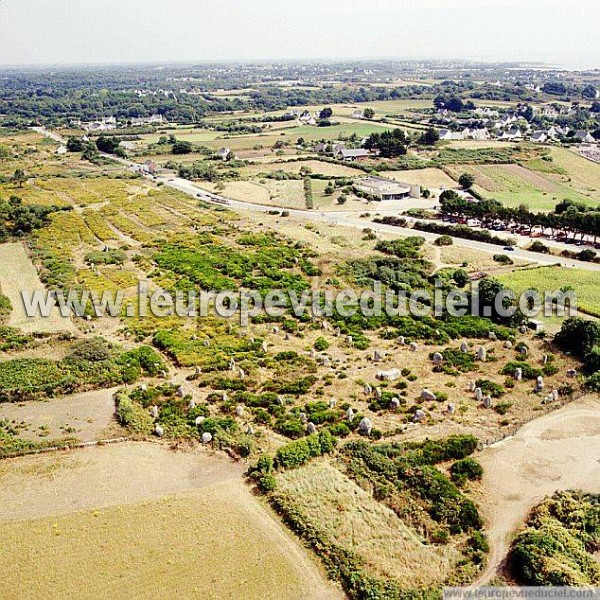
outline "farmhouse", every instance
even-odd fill
[[[420,186],[403,183],[375,176],[368,177],[356,180],[353,184],[353,189],[358,192],[362,192],[377,197],[380,201],[389,200],[396,200],[408,198],[420,198]]]
[[[576,132],[574,137],[579,141],[582,142],[591,143],[595,143],[595,139],[589,132],[582,130],[580,130]]]
[[[156,171],[157,166],[155,162],[149,159],[144,162],[145,163],[141,166],[141,170],[145,172],[150,174],[154,174]]]
[[[344,147],[337,150],[336,155],[335,155],[337,159],[351,162],[360,161],[367,159],[371,157],[371,153],[367,150],[363,149],[348,149]]]
[[[548,137],[548,136],[545,132],[540,130],[541,131],[535,131],[531,136],[531,141],[534,142],[539,143],[543,143],[547,141]]]
[[[216,153],[216,157],[223,161],[227,160],[230,156],[232,151],[228,148],[220,148]]]

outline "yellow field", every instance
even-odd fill
[[[170,599],[176,597],[283,599],[311,598],[315,600],[328,597],[329,590],[314,576],[317,570],[272,518],[247,491],[241,482],[222,484],[168,498],[102,510],[96,510],[49,518],[1,525],[0,570],[10,577],[3,577],[2,599],[6,600],[31,598],[124,599],[139,598]]]

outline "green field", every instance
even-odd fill
[[[600,272],[580,269],[573,269],[561,267],[549,266],[512,272],[498,277],[501,281],[516,292],[520,293],[529,289],[535,289],[541,291],[552,291],[557,290],[568,284],[574,288],[577,296],[577,307],[591,315],[600,316]]]
[[[474,189],[484,197],[498,200],[509,206],[518,206],[525,203],[532,211],[548,211],[553,210],[556,204],[566,198],[593,206],[600,202],[600,196],[597,191],[584,190],[582,186],[575,186],[570,169],[549,162],[547,167],[542,160],[530,161],[529,166],[538,167],[536,171],[517,164],[499,165],[457,166],[452,168],[453,173],[468,172],[474,175],[476,183]],[[569,175],[559,175],[557,171],[568,173]],[[538,170],[545,167],[546,171]],[[555,173],[548,173],[549,169]]]

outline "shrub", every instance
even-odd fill
[[[437,246],[449,246],[453,245],[453,239],[451,236],[447,235],[443,235],[435,239],[434,244]]]
[[[450,470],[452,480],[456,482],[465,479],[472,481],[481,479],[483,474],[483,468],[477,460],[470,458],[465,458],[454,462]]]
[[[325,351],[329,348],[329,344],[328,340],[323,337],[319,337],[315,342],[314,346],[315,350],[321,352]]]

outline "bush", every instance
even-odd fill
[[[328,430],[323,431],[289,443],[279,448],[276,453],[275,458],[275,463],[278,468],[282,469],[295,468],[305,463],[310,459],[332,451],[335,447],[336,441],[332,434]]]
[[[453,245],[453,239],[451,236],[447,235],[443,235],[435,239],[434,244],[437,246],[449,246]]]
[[[116,412],[120,423],[125,427],[135,434],[146,435],[151,433],[153,424],[153,420],[148,411],[138,404],[133,402],[127,394],[122,392],[117,394],[116,399]]]
[[[480,480],[483,474],[483,468],[477,460],[470,458],[465,458],[454,462],[450,470],[452,480],[456,482],[466,479],[471,481]]]
[[[325,351],[329,348],[329,344],[328,340],[323,337],[319,337],[315,342],[314,346],[315,350],[321,352]]]

